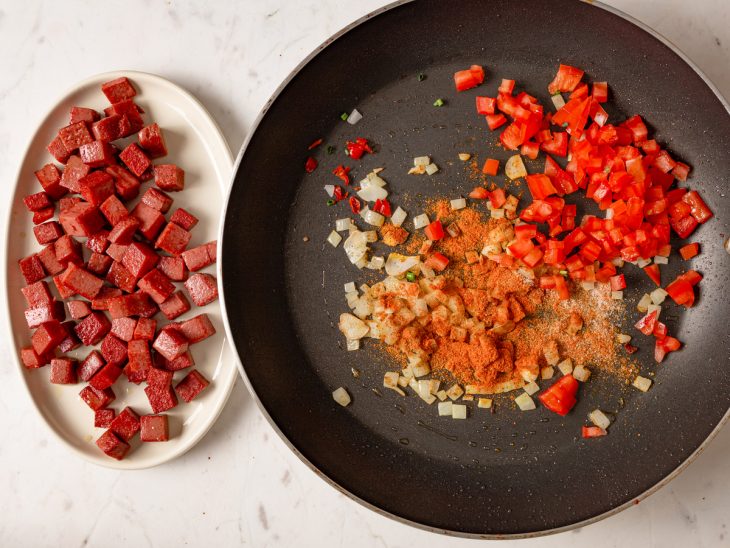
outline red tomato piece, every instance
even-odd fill
[[[343,181],[345,185],[350,185],[350,180],[349,173],[351,169],[350,167],[344,167],[343,165],[339,165],[333,170],[333,174],[339,178]]]
[[[626,283],[624,274],[619,274],[621,275],[612,276],[609,281],[610,281],[611,291],[620,291],[626,288]]]
[[[699,224],[695,217],[691,216],[687,216],[683,218],[670,218],[670,225],[675,232],[680,238],[684,239],[691,235],[692,233]]]
[[[447,267],[449,263],[449,259],[440,253],[436,252],[429,256],[425,262],[425,265],[439,272],[443,271]]]
[[[316,159],[312,157],[308,157],[305,162],[305,170],[307,173],[311,173],[317,168],[318,164],[317,160]]]
[[[361,208],[361,204],[359,200],[354,196],[353,196],[349,198],[349,203],[351,210],[354,214],[358,214],[360,212]]]
[[[535,160],[539,154],[540,146],[537,142],[529,141],[523,144],[520,149],[520,154],[521,154],[533,160]]]
[[[425,227],[424,232],[426,236],[429,240],[436,241],[441,239],[445,236],[444,230],[442,224],[440,220],[432,221],[428,226]]]
[[[534,200],[542,200],[557,192],[549,177],[543,174],[532,174],[526,176],[527,183]]]
[[[579,84],[583,76],[584,72],[581,70],[571,66],[561,64],[557,73],[552,82],[548,86],[548,90],[551,95],[561,92],[573,92]]]
[[[323,140],[323,139],[320,138],[311,143],[308,147],[308,150],[311,150],[317,147],[322,144]]]
[[[390,217],[392,213],[391,206],[387,199],[377,199],[373,207],[373,211],[382,215],[386,217]]]
[[[474,65],[470,69],[458,71],[454,74],[454,80],[457,91],[464,91],[477,86],[482,83],[484,77],[483,68],[480,73],[481,67]]]
[[[608,96],[608,86],[607,82],[594,82],[592,89],[592,96],[597,102],[602,103],[607,102]]]
[[[601,437],[607,435],[607,431],[597,426],[582,426],[582,438],[590,438]]]
[[[519,240],[528,240],[533,238],[537,236],[537,226],[530,224],[523,224],[517,225],[514,229],[516,238]]]
[[[476,187],[470,192],[469,197],[473,199],[485,199],[489,198],[490,193],[486,188],[482,187]]]
[[[484,174],[493,176],[497,175],[498,170],[499,166],[499,160],[488,158],[485,162],[482,171]]]
[[[688,260],[698,255],[699,253],[699,245],[696,241],[695,243],[688,244],[684,246],[679,249],[680,254],[684,260]]]
[[[643,268],[644,271],[651,280],[659,287],[661,287],[661,283],[660,270],[658,264],[652,264]]]
[[[654,312],[648,313],[638,321],[634,326],[645,335],[650,335],[653,333],[657,320],[657,314],[656,309]]]
[[[504,115],[500,113],[500,114],[487,115],[486,118],[487,123],[490,130],[495,130],[504,125],[508,120]]]
[[[517,240],[508,247],[509,250],[512,255],[517,258],[520,259],[532,251],[535,246],[530,239],[525,239],[521,240]]]
[[[700,224],[704,223],[712,217],[713,217],[713,213],[701,197],[696,191],[690,191],[681,198],[686,204],[690,206],[691,214]]]
[[[478,114],[483,115],[491,115],[495,114],[496,98],[494,98],[483,96],[476,96],[476,109]]]
[[[538,397],[545,407],[561,416],[567,415],[577,402],[577,394],[579,386],[578,381],[571,375],[569,374],[562,377],[546,390],[540,393]]]
[[[504,190],[501,188],[497,188],[489,194],[490,203],[494,209],[498,209],[502,207],[506,202],[506,196]]]
[[[498,92],[510,95],[512,94],[515,84],[515,80],[506,79],[502,79],[501,83],[498,89]]]

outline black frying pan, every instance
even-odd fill
[[[297,69],[268,103],[239,158],[225,216],[221,263],[222,283],[229,333],[244,368],[243,375],[265,414],[296,453],[316,471],[354,499],[391,516],[435,531],[490,537],[554,532],[608,515],[647,495],[686,465],[727,418],[730,401],[729,257],[722,248],[728,233],[728,159],[730,155],[730,120],[725,102],[692,66],[662,40],[608,9],[575,1],[435,0],[394,5],[361,20],[323,46]],[[674,308],[663,317],[687,347],[656,368],[651,346],[638,336],[643,374],[656,373],[654,386],[646,395],[619,385],[615,379],[598,373],[582,389],[580,401],[570,416],[562,419],[543,408],[523,414],[499,398],[495,415],[474,408],[466,422],[437,417],[436,410],[413,396],[403,399],[391,392],[378,396],[370,389],[381,386],[383,373],[393,367],[372,344],[357,352],[346,352],[335,323],[346,306],[342,288],[345,282],[362,279],[341,250],[324,243],[337,218],[348,215],[345,204],[327,209],[322,185],[333,182],[332,168],[345,161],[343,142],[361,134],[377,144],[377,153],[356,163],[356,181],[373,168],[383,165],[395,201],[414,214],[422,209],[424,196],[464,196],[472,187],[455,155],[462,150],[506,159],[473,110],[476,93],[494,95],[501,77],[512,77],[549,107],[546,87],[561,61],[581,67],[592,78],[609,81],[612,99],[607,109],[616,121],[638,112],[645,116],[657,139],[694,167],[689,184],[699,189],[717,216],[694,234],[704,250],[693,266],[704,274],[699,304],[686,313]],[[577,436],[589,410],[621,410],[607,437],[584,441]],[[488,75],[485,86],[456,95],[451,74],[474,63],[485,65]],[[309,176],[302,169],[309,143],[320,136],[338,148],[330,157],[321,146],[316,152],[321,167]],[[443,170],[431,178],[405,176],[414,156],[429,154]],[[629,268],[632,301],[651,288],[645,275]],[[332,401],[331,390],[346,385],[354,400],[345,410]],[[338,118],[356,105],[365,118],[354,128]],[[676,257],[662,275],[670,281],[682,266]],[[447,102],[440,110],[430,105],[440,96]],[[350,374],[351,366],[363,372],[358,380]]]

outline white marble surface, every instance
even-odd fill
[[[196,448],[176,461],[152,470],[126,473],[99,468],[79,460],[54,439],[30,404],[14,366],[7,357],[11,350],[3,339],[0,344],[0,546],[228,546],[239,544],[258,546],[426,546],[465,545],[479,542],[448,538],[403,526],[364,508],[336,492],[295,458],[258,412],[240,381],[218,423]],[[188,88],[203,101],[221,125],[232,149],[237,151],[260,107],[290,70],[329,35],[360,16],[385,3],[381,0],[297,0],[201,1],[19,2],[0,1],[0,205],[3,216],[22,151],[41,115],[68,86],[91,74],[116,69],[136,69],[161,74]],[[546,538],[508,542],[501,545],[560,547],[730,546],[730,429],[725,428],[711,445],[680,477],[638,506],[583,529]],[[730,4],[725,0],[642,0],[611,0],[611,4],[629,12],[675,42],[708,73],[725,95],[730,97]]]

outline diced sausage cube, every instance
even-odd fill
[[[112,409],[99,409],[95,411],[94,420],[94,426],[98,428],[109,428],[111,424],[115,417],[115,411]]]
[[[54,300],[52,302],[39,304],[35,306],[25,310],[24,315],[28,326],[31,330],[37,328],[43,324],[55,320],[61,322],[65,320],[65,310],[63,306],[63,302]]]
[[[186,269],[184,261],[182,257],[170,257],[165,256],[161,257],[157,267],[169,278],[174,281],[183,281],[187,279]]]
[[[124,255],[126,251],[129,246],[113,243],[109,245],[106,251],[106,254],[116,261],[121,262]]]
[[[130,445],[123,441],[110,430],[106,430],[96,441],[97,446],[108,456],[117,460],[122,460],[130,450]]]
[[[138,384],[148,378],[148,373],[152,366],[152,361],[150,352],[148,342],[144,340],[133,340],[128,343],[127,349],[128,353],[128,362],[124,369],[124,373],[127,377],[129,381]]]
[[[81,342],[80,341],[75,334],[74,327],[75,329],[75,322],[70,321],[62,323],[62,326],[66,332],[66,337],[59,343],[58,348],[60,352],[65,353],[69,352],[81,346]]]
[[[127,217],[129,213],[127,209],[121,201],[116,195],[112,194],[101,204],[99,209],[113,227],[116,225],[126,217]]]
[[[68,160],[71,154],[71,151],[68,151],[64,145],[59,135],[57,135],[46,148],[51,155],[60,163],[65,164]]]
[[[121,367],[127,360],[127,344],[109,332],[104,338],[100,346],[101,353],[107,364],[113,364]]]
[[[164,414],[158,415],[143,415],[140,419],[141,426],[140,435],[141,442],[164,442],[169,440],[169,435],[168,416]]]
[[[113,319],[129,316],[144,316],[149,309],[150,311],[150,305],[154,305],[146,294],[142,293],[134,293],[126,295],[110,300],[109,305],[109,311]]]
[[[59,136],[63,144],[67,151],[74,151],[84,144],[92,142],[93,139],[85,123],[83,122],[77,122],[64,127],[59,130]]]
[[[51,360],[50,377],[50,383],[55,384],[77,384],[76,365],[76,361],[68,358],[55,358]]]
[[[74,205],[69,209],[60,213],[59,220],[66,233],[73,236],[80,236],[87,237],[99,231],[103,227],[104,222],[97,208],[90,203],[80,202]]]
[[[73,263],[69,263],[68,268],[61,278],[61,282],[76,293],[90,300],[94,298],[100,291],[103,285],[103,281],[83,268]]]
[[[179,332],[172,329],[163,329],[158,335],[153,344],[153,348],[168,360],[173,360],[185,353],[188,349],[188,340]]]
[[[88,302],[80,300],[71,300],[66,302],[67,307],[70,315],[72,319],[77,320],[82,319],[90,314],[91,310]]]
[[[70,297],[75,294],[73,290],[67,287],[62,283],[60,279],[63,274],[57,274],[59,275],[54,275],[52,279],[58,291],[61,298],[65,299]]]
[[[91,409],[95,411],[106,407],[115,400],[115,395],[112,389],[108,388],[104,390],[98,390],[91,386],[86,386],[79,394],[81,398]]]
[[[135,218],[138,219],[140,224],[138,230],[147,240],[153,241],[159,232],[166,219],[160,212],[144,203],[140,201],[133,209],[130,215]]]
[[[57,258],[55,252],[55,247],[53,244],[49,244],[40,251],[37,256],[46,272],[50,275],[55,277],[65,270],[65,268]],[[62,294],[61,296],[65,298],[72,295],[72,293],[66,295]],[[55,278],[53,282],[56,282]]]
[[[202,307],[212,302],[218,298],[218,291],[216,278],[209,274],[201,273],[197,273],[190,276],[184,284],[194,304]]]
[[[139,220],[134,217],[128,215],[118,222],[109,233],[109,241],[121,245],[127,245],[131,243],[134,235],[140,226]]]
[[[177,396],[171,386],[164,387],[148,386],[144,390],[148,398],[153,413],[158,414],[173,408],[178,404]]]
[[[51,206],[32,213],[32,221],[34,225],[38,225],[47,221],[53,217],[55,212],[55,206]]]
[[[154,188],[150,188],[142,195],[142,202],[151,207],[165,214],[171,207],[173,200],[172,198],[163,192]]]
[[[49,363],[50,358],[46,355],[38,355],[32,347],[27,347],[21,349],[20,357],[22,362],[25,367],[33,369],[42,367]]]
[[[152,341],[156,330],[156,321],[152,319],[140,318],[138,319],[134,332],[133,339],[135,340]]]
[[[100,114],[96,111],[90,108],[74,106],[70,110],[70,115],[69,124],[74,124],[79,122],[83,122],[87,124],[90,124],[100,119]]]
[[[44,281],[39,281],[22,288],[20,289],[25,298],[28,306],[32,307],[44,304],[48,304],[52,302],[53,298],[47,283]]]
[[[98,390],[103,390],[112,386],[122,373],[122,369],[118,366],[112,363],[108,363],[90,379],[89,384],[92,387]]]
[[[201,374],[197,370],[193,370],[177,384],[176,389],[177,394],[187,403],[188,403],[194,399],[209,385],[209,381]]]
[[[115,164],[115,151],[111,144],[105,140],[96,140],[83,145],[79,149],[79,154],[82,161],[87,165],[93,168],[101,167]]]
[[[177,291],[168,297],[166,300],[159,304],[162,312],[168,320],[172,320],[180,316],[190,310],[191,306],[188,300],[182,291]]]
[[[122,259],[122,264],[138,279],[151,270],[157,263],[159,259],[158,255],[148,246],[140,242],[133,242],[127,249]]]
[[[95,207],[99,207],[106,199],[113,195],[115,191],[114,180],[110,175],[103,171],[93,171],[78,181],[80,192],[84,199]]]
[[[92,350],[79,366],[78,371],[79,379],[84,382],[88,382],[94,375],[106,365],[105,361],[98,350]]]
[[[92,346],[98,343],[111,329],[111,324],[103,312],[94,311],[77,324],[75,328],[76,334],[85,346]]]
[[[82,202],[82,199],[78,196],[65,196],[59,200],[59,208],[61,212],[67,211],[71,209],[75,204]]]
[[[185,175],[184,170],[173,164],[162,164],[154,166],[154,170],[155,184],[161,189],[165,191],[181,191],[184,189]]]
[[[127,128],[121,128],[122,116],[118,115],[112,115],[95,122],[91,126],[92,133],[95,140],[105,142],[110,142],[119,139]]]
[[[136,91],[129,81],[126,77],[121,77],[105,83],[100,88],[111,104],[130,99],[136,95]]]
[[[107,116],[119,115],[121,118],[119,125],[119,137],[125,137],[139,131],[144,125],[140,112],[141,109],[131,99],[127,99],[115,103],[105,109]]]
[[[137,282],[137,286],[151,297],[158,305],[164,302],[175,290],[175,286],[163,272],[155,268],[153,268]]]
[[[44,191],[26,196],[23,200],[25,207],[31,212],[35,212],[53,206],[48,194]]]
[[[144,174],[147,169],[151,166],[151,162],[137,144],[131,143],[119,154],[119,158],[134,175],[138,177]]]
[[[138,322],[136,319],[128,317],[114,319],[112,320],[111,333],[123,341],[129,342],[133,340],[136,326]]]
[[[81,189],[79,185],[79,180],[89,174],[91,168],[83,162],[79,156],[74,155],[69,157],[68,161],[61,177],[60,185],[74,193],[79,193]]]
[[[160,234],[155,243],[155,248],[161,249],[173,255],[179,255],[184,252],[191,238],[191,234],[173,222],[168,223]]]
[[[90,255],[86,265],[87,270],[98,276],[106,276],[113,262],[113,259],[107,255],[95,252]]]
[[[103,229],[88,237],[85,244],[88,249],[96,253],[103,254],[106,250],[109,244],[108,235],[109,235],[109,231]]]
[[[174,373],[171,371],[154,367],[151,367],[148,372],[146,381],[148,385],[162,388],[164,387],[171,386]]]
[[[139,144],[145,151],[149,157],[153,159],[166,156],[168,152],[162,131],[158,124],[154,123],[143,128],[138,135]]]
[[[185,251],[181,254],[189,271],[195,271],[199,270],[215,262],[215,256],[211,256],[210,251],[215,248],[216,242],[210,242]]]
[[[110,166],[105,169],[106,173],[110,174],[115,180],[115,188],[116,192],[123,200],[128,201],[134,199],[139,194],[140,182],[135,176],[122,166],[114,165],[116,166]]]
[[[173,213],[170,218],[170,222],[174,222],[186,230],[189,231],[197,225],[199,221],[198,218],[193,215],[186,210],[182,208],[177,208]]]
[[[27,284],[32,284],[43,279],[46,275],[42,264],[37,255],[31,255],[18,261],[19,268]]]
[[[44,355],[48,354],[56,348],[66,336],[66,332],[59,321],[53,320],[41,325],[32,335],[31,340],[33,348],[38,355]]]
[[[131,440],[140,428],[139,415],[129,407],[125,407],[116,417],[112,422],[109,429],[114,432],[119,438],[125,441]]]
[[[108,310],[111,300],[122,295],[122,290],[116,287],[112,287],[104,286],[93,300],[92,299],[91,306],[92,310]]]
[[[156,353],[153,360],[156,367],[170,371],[177,371],[196,365],[191,352],[188,351],[173,360],[168,360],[160,354]]]
[[[54,199],[57,200],[64,196],[68,191],[67,189],[61,186],[61,174],[55,164],[50,163],[34,173],[45,192]]]
[[[72,263],[78,266],[82,263],[82,251],[79,242],[67,234],[60,237],[54,244],[54,250],[56,259],[65,267]]]
[[[33,231],[36,239],[39,244],[44,245],[55,241],[59,238],[64,235],[63,229],[59,223],[55,221],[49,221],[33,227]]]

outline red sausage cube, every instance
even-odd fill
[[[55,241],[64,234],[63,230],[58,222],[54,221],[50,221],[33,227],[33,230],[35,237],[39,244],[44,245]]]
[[[163,442],[169,440],[168,416],[163,414],[159,415],[145,415],[140,418],[141,425],[140,438],[142,442]]]
[[[74,155],[69,157],[68,161],[61,177],[60,185],[74,193],[79,193],[81,189],[78,183],[79,180],[89,174],[91,168],[83,162],[79,156]]]
[[[32,335],[31,340],[33,348],[38,355],[46,355],[55,349],[67,336],[66,332],[60,322],[53,320],[41,325]]]
[[[123,341],[129,342],[133,340],[135,329],[137,324],[137,320],[133,318],[125,317],[112,320],[111,333]]]
[[[112,389],[108,388],[104,390],[98,390],[90,386],[86,386],[79,394],[82,400],[94,411],[106,407],[115,400],[115,395]]]
[[[78,266],[82,263],[82,253],[80,243],[68,235],[62,235],[54,244],[54,252],[56,258],[64,267],[72,263]]]
[[[57,135],[51,142],[47,147],[48,152],[60,163],[65,164],[71,155],[71,151],[68,151],[64,145],[59,135]]]
[[[211,246],[214,250],[216,242],[210,242],[185,251],[181,254],[184,260],[187,268],[191,271],[197,271],[215,262],[215,256],[210,255]]]
[[[133,338],[134,340],[153,341],[156,329],[156,321],[152,319],[140,318],[139,319],[135,328]]]
[[[44,304],[49,304],[54,301],[47,283],[42,280],[21,288],[21,291],[24,296],[29,307],[38,306]]]
[[[35,172],[35,175],[46,193],[54,199],[57,200],[64,196],[69,191],[60,185],[61,179],[61,174],[55,164],[50,163],[45,165],[42,169]]]
[[[166,300],[159,304],[162,312],[168,320],[172,320],[180,316],[190,310],[191,306],[189,302],[182,291],[177,291],[168,297]]]
[[[140,182],[135,176],[122,166],[115,165],[108,167],[104,170],[115,179],[115,186],[116,192],[123,200],[128,201],[133,199],[139,194]]]
[[[70,315],[72,319],[77,320],[82,319],[90,314],[91,310],[88,302],[79,300],[71,300],[66,302],[67,307]]]
[[[150,305],[155,304],[150,302],[149,297],[143,293],[134,293],[132,294],[123,296],[110,300],[109,305],[109,311],[113,319],[130,316],[144,316],[147,311],[150,310]]]
[[[216,278],[209,274],[197,273],[190,276],[188,280],[184,284],[193,302],[198,306],[204,306],[212,302],[218,298],[218,291]]]
[[[139,416],[129,407],[125,407],[112,422],[109,429],[114,432],[117,436],[125,441],[128,441],[133,438],[140,428]]]
[[[173,200],[172,198],[163,192],[154,188],[150,188],[142,195],[142,202],[151,207],[165,214],[171,207]]]
[[[173,222],[168,223],[160,234],[155,243],[155,247],[163,250],[173,255],[179,255],[184,252],[191,238],[191,234]]]
[[[127,250],[127,248],[130,246],[113,243],[109,245],[106,251],[106,254],[116,261],[121,262],[123,257]]]
[[[171,386],[174,374],[172,371],[151,367],[148,372],[146,381],[148,385],[161,388]]]
[[[155,364],[158,368],[170,371],[177,371],[196,365],[191,352],[188,351],[173,360],[168,360],[160,354],[155,354],[154,361]]]
[[[197,225],[199,221],[198,218],[193,215],[183,208],[179,208],[175,210],[170,218],[170,222],[174,222],[186,230],[189,231]]]
[[[60,352],[65,353],[69,352],[81,346],[81,343],[75,334],[74,327],[75,329],[75,322],[71,321],[62,323],[62,326],[66,332],[66,338],[58,344],[58,348]]]
[[[54,244],[49,244],[40,251],[37,256],[46,272],[51,276],[55,276],[64,271],[65,267],[57,258]],[[60,294],[64,298],[73,295],[73,292],[66,294]],[[55,278],[53,282],[56,282]],[[56,283],[56,284],[58,288],[58,283]]]
[[[154,170],[155,184],[161,189],[165,191],[180,191],[184,189],[185,174],[184,170],[173,164],[163,164],[154,166]]]
[[[153,413],[158,414],[173,408],[178,404],[177,396],[171,386],[164,387],[146,386],[144,390],[148,398]]]
[[[65,310],[62,302],[53,300],[51,303],[46,303],[40,304],[25,310],[24,314],[27,324],[30,329],[34,329],[39,327],[43,324],[55,320],[61,322],[65,320]]]
[[[112,193],[100,206],[100,211],[113,227],[121,221],[129,214],[128,210],[117,196]]]
[[[158,304],[163,303],[175,290],[175,286],[163,272],[153,267],[150,271],[137,282],[137,286],[146,293]]]
[[[79,379],[84,382],[88,382],[94,375],[106,365],[104,360],[99,351],[93,349],[87,356],[79,366],[78,371]]]
[[[120,137],[125,137],[139,131],[144,125],[141,115],[142,109],[131,99],[127,99],[115,103],[105,109],[105,113],[109,116],[117,115],[121,116],[120,125]]]
[[[94,426],[98,428],[109,428],[111,424],[115,417],[115,411],[112,409],[99,409],[95,411]]]
[[[153,159],[166,156],[168,152],[162,131],[158,124],[154,123],[145,127],[139,132],[138,137],[140,146],[144,149],[148,156]]]
[[[67,211],[71,209],[75,204],[83,202],[81,198],[77,196],[66,196],[61,198],[59,202],[59,207],[61,212]]]
[[[107,255],[94,252],[89,258],[86,265],[87,270],[98,276],[106,276],[113,262],[113,259]]]
[[[152,366],[152,359],[147,341],[143,340],[131,340],[127,346],[128,356],[128,362],[124,369],[124,373],[127,377],[129,381],[137,384],[147,379],[149,371]]]
[[[84,345],[88,346],[92,346],[98,343],[111,329],[111,324],[103,312],[94,311],[75,326],[75,332]]]
[[[122,259],[122,264],[138,279],[151,270],[157,263],[159,259],[158,255],[147,245],[139,242],[133,242],[127,249]]]
[[[159,232],[165,221],[164,217],[160,212],[144,203],[140,201],[134,208],[131,213],[131,216],[139,220],[140,224],[138,231],[148,240],[153,241]]]
[[[101,167],[115,164],[115,151],[108,141],[104,140],[96,140],[83,145],[79,149],[79,154],[83,162],[87,165],[93,168]]]
[[[130,450],[130,445],[120,439],[111,430],[107,430],[96,441],[97,446],[108,456],[117,460],[122,460]]]
[[[188,349],[188,340],[179,332],[172,329],[163,329],[158,335],[153,344],[153,348],[168,360],[172,360],[184,354]]]
[[[51,360],[50,379],[50,383],[55,384],[77,384],[76,365],[76,361],[68,358],[55,358]]]
[[[33,212],[39,211],[54,206],[50,200],[49,195],[44,191],[36,193],[26,196],[23,200],[24,204],[28,210],[28,211]]]
[[[169,278],[174,281],[184,281],[187,277],[185,265],[184,261],[182,257],[170,257],[164,256],[161,257],[157,267],[159,269]]]
[[[139,177],[151,166],[151,162],[137,144],[131,143],[120,153],[119,158],[135,176]]]
[[[177,384],[176,389],[177,394],[186,402],[188,403],[194,399],[209,385],[209,381],[201,374],[197,370],[193,370]]]
[[[115,190],[113,178],[105,172],[101,171],[94,171],[89,174],[78,181],[80,192],[84,199],[95,207],[99,207],[105,200],[114,194]]]
[[[103,281],[83,268],[73,263],[69,263],[68,268],[61,278],[61,282],[67,287],[76,293],[90,300],[94,298],[100,291],[103,285]]]
[[[80,202],[75,204],[69,209],[60,213],[59,220],[66,233],[73,236],[79,236],[88,237],[99,231],[103,227],[104,222],[97,208],[90,203]]]
[[[108,236],[110,231],[105,230],[101,230],[88,237],[85,244],[88,249],[96,253],[103,254],[106,250],[109,244]]]
[[[112,386],[122,373],[122,369],[118,366],[109,362],[99,371],[93,376],[89,382],[90,386],[98,390],[103,390]]]
[[[32,255],[17,261],[22,274],[27,284],[32,284],[43,279],[46,275],[42,264],[37,255]]]
[[[51,206],[32,213],[32,221],[35,226],[49,220],[54,216],[55,210],[55,206]]]
[[[109,233],[109,241],[121,245],[127,245],[131,243],[134,235],[139,227],[139,222],[135,217],[127,216],[118,222]]]
[[[120,138],[124,132],[121,126],[122,116],[118,115],[112,115],[95,122],[91,125],[91,129],[94,139],[103,142],[108,142],[116,140]]]
[[[104,286],[100,291],[96,297],[92,300],[91,305],[92,310],[108,310],[111,300],[122,295],[121,288]]]
[[[61,281],[62,274],[54,275],[52,279],[60,295],[64,299],[69,298],[75,294],[73,290],[65,286]],[[61,267],[62,271],[64,269]]]
[[[73,152],[81,146],[94,141],[85,123],[83,122],[77,122],[64,127],[59,130],[59,136],[66,150]]]
[[[69,124],[74,124],[80,122],[90,124],[100,119],[100,114],[96,111],[90,108],[73,106],[70,110],[70,117]]]
[[[126,343],[110,333],[102,340],[100,347],[101,353],[107,364],[113,364],[121,367],[127,360],[128,352]]]
[[[129,81],[126,77],[121,77],[105,83],[100,88],[111,104],[130,99],[136,95],[136,91]]]
[[[20,355],[22,363],[25,367],[34,369],[42,367],[49,362],[49,358],[46,356],[38,355],[32,347],[27,347],[22,349]]]

